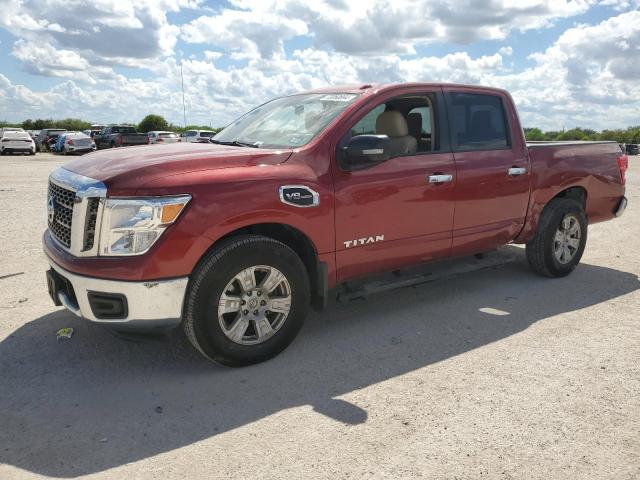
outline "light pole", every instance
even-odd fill
[[[182,94],[183,112],[184,126],[185,132],[187,127],[186,116],[186,107],[185,103],[184,84],[183,71],[182,62],[182,58],[181,60],[180,66],[181,80]]]

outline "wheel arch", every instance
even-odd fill
[[[320,310],[327,304],[328,276],[326,264],[320,262],[316,246],[309,236],[299,229],[289,224],[265,222],[247,225],[228,232],[214,241],[206,252],[201,256],[201,260],[207,256],[209,252],[221,243],[242,235],[260,235],[274,239],[288,246],[299,256],[306,268],[309,278],[311,293],[311,306]]]
[[[583,207],[586,216],[588,210],[587,206],[588,198],[588,190],[582,185],[573,185],[569,186],[565,186],[553,194],[548,196],[545,200],[538,198],[532,198],[532,202],[528,213],[528,217],[522,230],[513,243],[527,243],[536,233],[542,213],[552,200],[558,198],[565,198],[577,201]]]
[[[559,192],[553,197],[549,199],[545,206],[552,200],[556,198],[565,198],[577,201],[583,208],[586,214],[587,208],[587,200],[588,196],[586,188],[582,186],[573,186],[563,190]]]

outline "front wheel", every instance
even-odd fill
[[[308,310],[310,296],[308,275],[305,266],[294,251],[279,241],[259,235],[247,235],[231,238],[212,250],[204,259],[194,272],[186,298],[183,325],[187,337],[196,349],[209,359],[230,366],[242,366],[264,361],[278,354],[290,344],[301,329]]]
[[[582,206],[576,201],[562,198],[558,198],[550,201],[543,211],[539,222],[538,229],[534,237],[526,246],[526,254],[529,265],[535,272],[548,277],[564,277],[573,271],[580,261],[586,245],[587,237],[587,220]]]

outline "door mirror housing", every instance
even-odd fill
[[[380,135],[369,134],[355,136],[350,139],[346,146],[343,147],[339,158],[339,165],[342,170],[350,171],[364,169],[383,162],[390,159],[391,155],[391,143],[390,138],[386,135]]]

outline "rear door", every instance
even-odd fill
[[[384,111],[395,110],[401,112],[405,118],[418,111],[415,104],[428,102],[428,106],[419,107],[419,112],[425,117],[421,130],[429,129],[415,134],[419,137],[440,139],[432,145],[426,142],[416,142],[419,146],[415,152],[394,157],[382,163],[360,170],[346,171],[334,162],[336,254],[338,281],[403,267],[450,255],[454,205],[455,165],[448,144],[447,123],[445,117],[444,98],[440,89],[435,88],[405,95],[381,97],[377,103],[366,107],[349,123],[338,146],[344,146],[353,135],[380,133],[376,131],[376,120]],[[441,182],[434,183],[428,179],[437,174],[447,178]]]
[[[451,135],[451,144],[455,160],[457,175],[452,253],[458,255],[483,252],[509,242],[515,238],[524,224],[530,193],[530,166],[520,124],[509,96],[497,91],[478,92],[476,89],[444,88],[447,103]]]

